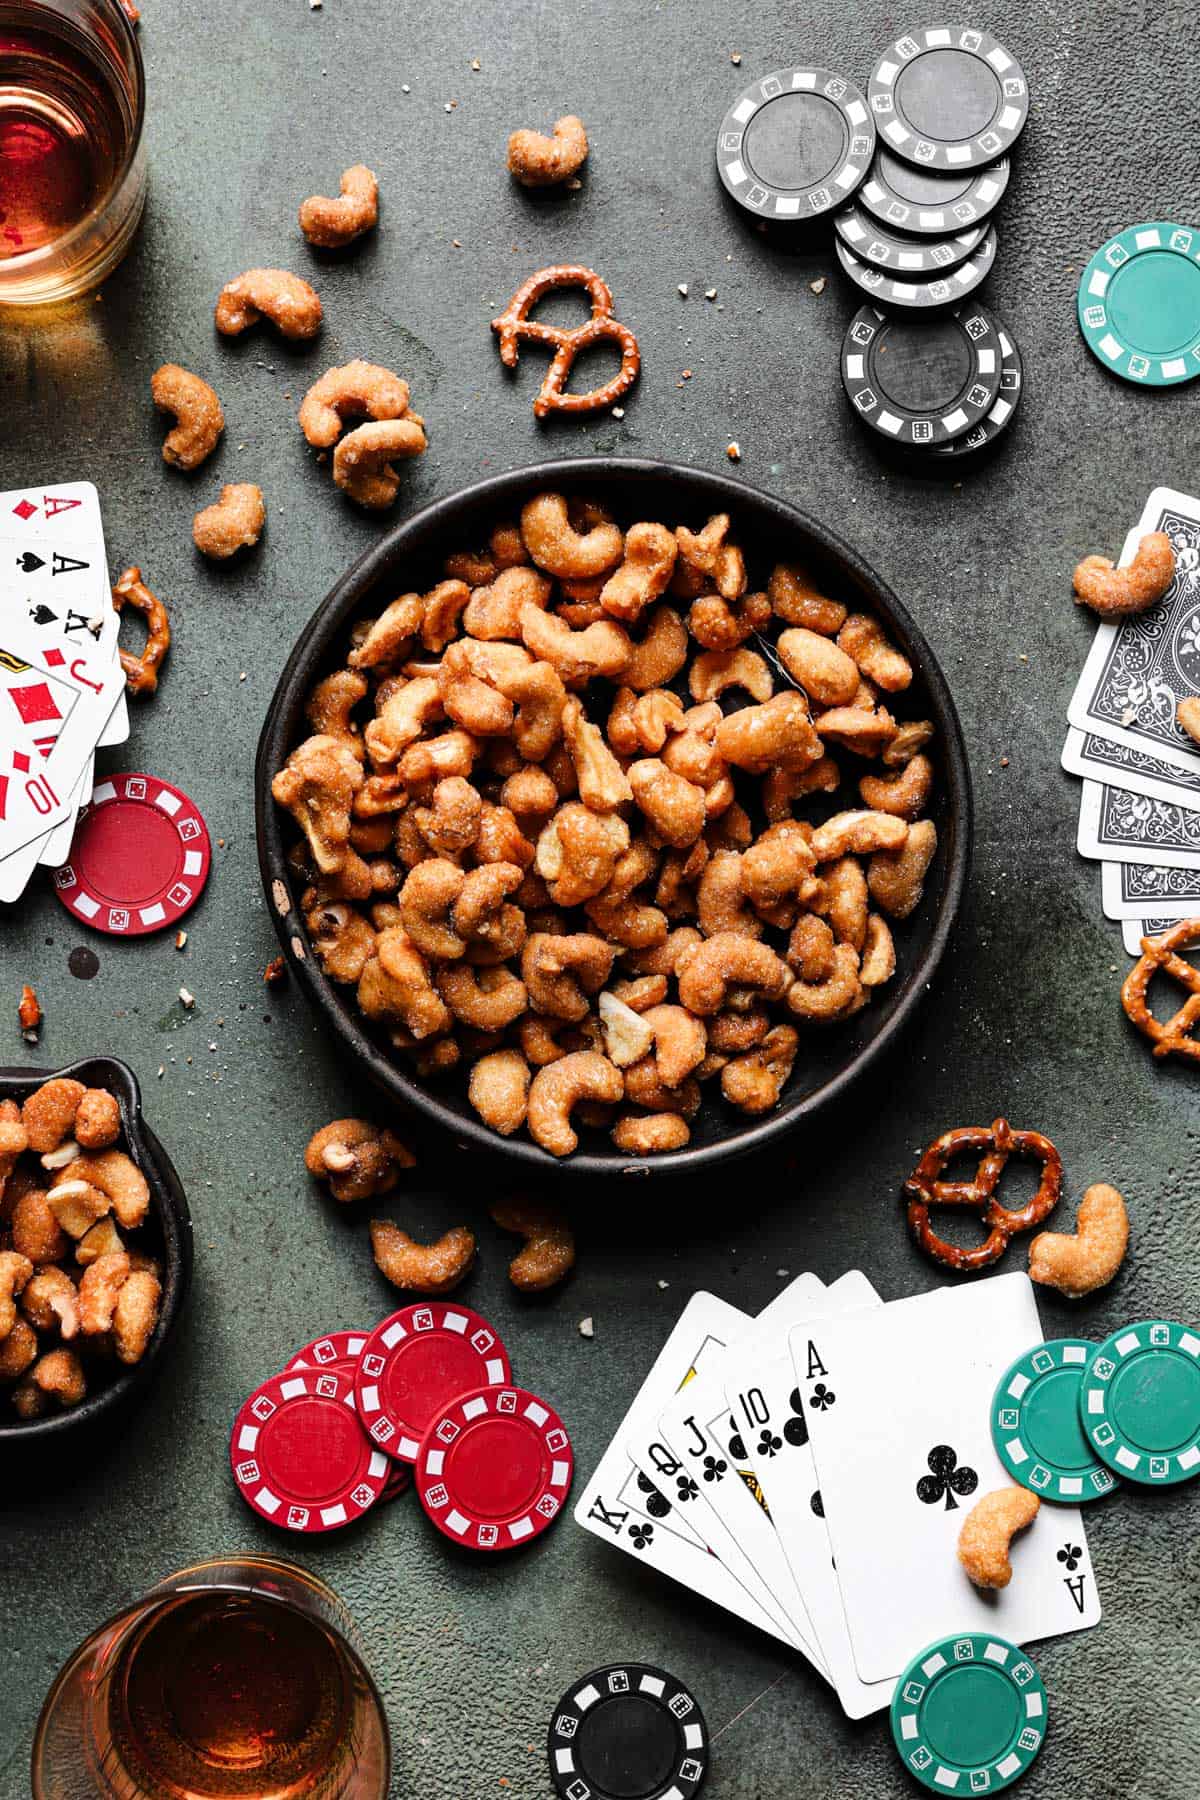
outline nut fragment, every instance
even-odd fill
[[[1014,1486],[985,1494],[972,1508],[963,1523],[958,1540],[958,1560],[975,1586],[987,1589],[1001,1589],[1009,1585],[1013,1573],[1009,1555],[1011,1542],[1016,1533],[1032,1524],[1040,1508],[1039,1497],[1023,1487]]]
[[[193,523],[193,539],[197,549],[212,560],[225,561],[258,543],[265,523],[266,511],[261,489],[253,483],[236,483],[223,485],[219,500],[196,514]]]
[[[465,1278],[474,1259],[476,1245],[473,1233],[464,1226],[454,1227],[432,1244],[425,1245],[417,1242],[391,1221],[371,1220],[370,1231],[374,1259],[381,1272],[396,1287],[427,1296],[435,1296],[450,1292]]]
[[[378,215],[378,183],[375,174],[362,164],[345,169],[340,180],[340,191],[337,197],[311,196],[300,205],[298,218],[301,231],[310,244],[323,249],[341,249],[377,225]]]
[[[1102,1183],[1089,1186],[1079,1206],[1075,1234],[1041,1232],[1030,1244],[1029,1275],[1034,1282],[1053,1287],[1070,1298],[1080,1298],[1110,1283],[1125,1258],[1129,1235],[1129,1221],[1122,1195],[1112,1186]]]
[[[326,1181],[334,1198],[343,1203],[369,1198],[391,1191],[397,1184],[401,1171],[415,1165],[416,1158],[391,1130],[360,1119],[348,1118],[333,1121],[313,1134],[305,1150],[305,1164],[311,1174]]]
[[[598,996],[597,1008],[603,1029],[605,1051],[612,1062],[619,1068],[623,1069],[647,1054],[654,1042],[654,1030],[645,1017],[635,1012],[607,989]]]
[[[159,367],[151,377],[151,395],[156,409],[175,416],[176,424],[164,440],[162,451],[164,462],[189,472],[203,463],[216,447],[225,424],[222,408],[215,390],[199,376],[177,364],[167,363]]]
[[[575,1241],[569,1226],[560,1211],[552,1206],[526,1199],[497,1202],[490,1207],[491,1218],[503,1230],[525,1238],[525,1245],[509,1265],[509,1277],[514,1286],[525,1292],[544,1291],[563,1280],[575,1263]]]

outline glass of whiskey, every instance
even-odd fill
[[[145,91],[143,63],[134,30],[119,0],[0,0],[0,307],[25,307],[70,299],[101,283],[126,253],[141,216],[146,184],[143,126]]]
[[[60,1672],[43,1706],[32,1751],[33,1800],[302,1800],[386,1800],[390,1771],[390,1745],[385,1715],[375,1685],[353,1641],[354,1624],[339,1598],[311,1573],[273,1557],[248,1555],[205,1562],[173,1574],[93,1632]]]

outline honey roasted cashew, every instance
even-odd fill
[[[338,443],[333,455],[333,478],[336,485],[358,504],[369,510],[381,510],[393,504],[399,489],[400,477],[393,465],[396,460],[409,460],[422,454],[428,445],[422,423],[414,414],[401,418],[368,422],[347,433]]]
[[[860,677],[858,665],[847,651],[825,635],[804,627],[795,627],[781,632],[776,642],[776,649],[787,670],[816,706],[826,708],[848,705],[857,693]]]
[[[118,1360],[128,1365],[136,1364],[145,1352],[158,1321],[162,1288],[157,1272],[148,1268],[134,1268],[122,1285],[118,1294],[112,1322],[112,1341]]]
[[[28,1281],[22,1295],[22,1309],[30,1323],[39,1331],[57,1331],[63,1341],[69,1341],[77,1335],[80,1328],[79,1295],[77,1287],[66,1272],[58,1267],[46,1267],[36,1271]]]
[[[578,802],[566,802],[547,823],[537,840],[536,869],[548,884],[550,896],[556,905],[577,906],[600,894],[612,879],[619,860],[630,846],[629,826],[617,813],[599,814]]]
[[[687,628],[674,607],[665,603],[655,607],[649,616],[640,640],[632,644],[626,660],[614,673],[624,685],[639,693],[664,687],[675,678],[686,662],[689,644]]]
[[[305,1149],[305,1165],[311,1175],[326,1182],[334,1199],[346,1203],[374,1197],[392,1190],[398,1182],[401,1171],[415,1166],[416,1158],[391,1130],[361,1119],[343,1118],[331,1122],[314,1133]]]
[[[558,1157],[569,1155],[578,1147],[578,1137],[570,1121],[575,1107],[585,1102],[615,1103],[623,1097],[624,1081],[621,1072],[608,1058],[592,1050],[571,1053],[539,1069],[532,1079],[528,1098],[527,1121],[531,1135],[541,1148]]]
[[[491,1218],[500,1228],[524,1238],[524,1245],[509,1265],[509,1279],[522,1292],[542,1292],[556,1285],[565,1278],[575,1263],[575,1241],[569,1226],[558,1208],[526,1199],[499,1201],[490,1207]]]
[[[630,661],[633,645],[624,627],[608,620],[601,620],[581,630],[573,630],[566,621],[535,606],[527,604],[522,609],[520,623],[521,639],[537,660],[551,664],[564,683],[585,682],[597,676],[616,678]]]
[[[869,855],[877,851],[900,851],[906,845],[909,829],[905,820],[891,813],[860,810],[836,814],[816,829],[812,839],[812,851],[819,864],[831,862],[848,855]]]
[[[583,122],[576,115],[565,115],[556,121],[551,136],[524,128],[513,131],[508,140],[507,169],[521,185],[530,188],[543,188],[558,185],[574,176],[582,166],[588,155],[588,141]]]
[[[780,563],[775,566],[768,581],[767,592],[774,614],[788,625],[809,629],[828,637],[835,637],[847,618],[847,610],[842,604],[823,596],[807,570],[795,563]]]
[[[143,1222],[149,1209],[150,1192],[146,1177],[130,1157],[120,1150],[110,1148],[80,1155],[68,1165],[67,1174],[72,1181],[82,1182],[105,1197],[119,1225],[126,1229],[135,1228]],[[53,1192],[46,1197],[52,1201]]]
[[[483,1121],[502,1136],[509,1136],[525,1122],[531,1075],[529,1064],[518,1049],[503,1049],[480,1057],[472,1066],[468,1086],[468,1099]]]
[[[894,920],[906,919],[920,902],[926,873],[937,849],[937,831],[931,820],[919,820],[909,826],[907,840],[898,851],[880,851],[871,856],[868,866],[867,881],[871,897],[880,910]]]
[[[86,1395],[86,1379],[82,1363],[72,1348],[61,1347],[50,1351],[39,1358],[31,1370],[30,1383],[40,1395],[57,1399],[63,1408],[79,1404]],[[22,1416],[36,1416],[26,1400]]]
[[[0,1340],[7,1339],[17,1321],[16,1298],[21,1295],[34,1273],[34,1266],[29,1258],[12,1250],[0,1250]]]
[[[698,704],[713,701],[730,688],[743,688],[756,702],[765,703],[773,696],[774,684],[770,669],[762,656],[743,647],[733,649],[705,651],[693,660],[689,674],[689,692]]]
[[[859,793],[865,806],[875,811],[889,812],[909,822],[915,822],[923,812],[931,794],[933,783],[933,766],[928,757],[918,752],[901,769],[882,775],[865,775],[859,779]]]
[[[390,1220],[371,1220],[370,1231],[374,1259],[381,1273],[396,1287],[432,1298],[450,1292],[459,1285],[468,1273],[475,1258],[476,1241],[473,1233],[465,1226],[453,1227],[432,1244],[421,1244]]]
[[[1163,598],[1174,579],[1176,561],[1171,539],[1164,532],[1152,532],[1142,536],[1132,561],[1124,567],[1116,568],[1109,559],[1095,555],[1084,558],[1074,570],[1073,585],[1077,603],[1086,605],[1102,617],[1121,617],[1143,612]]]
[[[347,364],[329,369],[307,391],[299,409],[298,422],[308,443],[317,448],[328,448],[335,444],[344,430],[347,417],[364,417],[375,421],[399,419],[407,415],[410,397],[408,383],[383,366],[356,359]]]
[[[271,791],[276,802],[291,812],[307,841],[314,865],[321,876],[338,874],[352,852],[349,844],[352,803],[364,780],[361,764],[341,739],[320,733],[303,741],[291,754],[285,767],[274,776]]]
[[[534,932],[528,935],[521,956],[521,973],[533,1010],[569,1022],[579,1022],[589,1013],[589,996],[597,993],[607,980],[615,957],[615,946],[589,933],[559,934]]]
[[[645,757],[631,764],[628,771],[627,784],[638,807],[664,843],[676,848],[684,848],[694,843],[702,832],[706,817],[706,791],[671,770],[663,760]]]
[[[642,522],[631,526],[625,537],[623,561],[605,583],[599,595],[599,602],[605,613],[624,623],[634,623],[649,604],[664,593],[672,575],[678,551],[675,535],[662,524]]]
[[[958,1560],[974,1586],[986,1589],[1002,1589],[1009,1585],[1013,1572],[1009,1553],[1013,1536],[1033,1523],[1042,1504],[1037,1495],[1019,1485],[986,1493],[975,1504],[967,1515],[960,1530],[957,1549]]]
[[[521,634],[521,615],[527,605],[545,609],[551,596],[552,582],[537,570],[526,565],[517,565],[499,571],[489,583],[474,587],[463,615],[463,627],[470,636],[486,641],[519,639]]]
[[[846,619],[837,636],[837,646],[853,659],[861,673],[878,688],[890,693],[903,691],[911,685],[913,674],[911,663],[889,643],[878,620],[868,615],[852,614]]]
[[[680,1003],[695,1015],[706,1016],[720,1011],[725,1004],[730,987],[755,990],[770,999],[780,999],[791,983],[791,974],[783,960],[766,944],[736,932],[722,932],[703,941],[690,955],[677,976]]]
[[[103,1336],[112,1329],[114,1313],[121,1288],[130,1275],[132,1268],[131,1259],[125,1251],[99,1255],[85,1270],[79,1283],[78,1302],[80,1330],[85,1337]]]
[[[76,1080],[59,1077],[44,1083],[25,1099],[21,1111],[21,1122],[25,1129],[29,1149],[39,1155],[57,1151],[71,1142],[86,1149],[103,1149],[114,1143],[119,1135],[121,1122],[119,1105],[114,1095],[103,1089],[89,1088]],[[79,1151],[75,1148],[65,1160],[70,1162]],[[55,1158],[55,1167],[64,1166],[62,1159]]]
[[[527,1010],[528,996],[524,982],[508,968],[500,966],[479,968],[458,960],[439,969],[435,978],[438,991],[456,1019],[465,1024],[487,1032],[500,1032],[513,1023]]]
[[[151,396],[157,410],[174,416],[176,423],[163,441],[162,458],[170,465],[189,472],[201,465],[215,448],[225,425],[222,407],[214,389],[199,376],[177,364],[167,363],[160,366],[151,376]]]
[[[1090,1185],[1079,1206],[1075,1234],[1043,1232],[1030,1243],[1029,1273],[1032,1281],[1055,1288],[1069,1298],[1080,1298],[1107,1285],[1114,1278],[1125,1257],[1129,1238],[1128,1214],[1121,1194],[1107,1183]]]
[[[630,1155],[651,1155],[684,1148],[690,1140],[690,1128],[682,1115],[666,1112],[646,1114],[625,1114],[618,1119],[611,1132],[612,1141],[617,1148]]]
[[[771,619],[771,607],[764,592],[746,594],[736,602],[727,601],[718,594],[702,593],[693,602],[686,616],[689,633],[705,648],[718,651],[732,650],[743,644],[753,634],[764,630]]]
[[[322,322],[322,307],[318,295],[308,282],[284,270],[255,267],[225,284],[216,302],[215,319],[217,331],[227,336],[239,335],[266,317],[285,339],[302,342],[315,336]]]
[[[401,926],[390,926],[379,931],[374,954],[365,964],[357,988],[358,1004],[368,1018],[395,1020],[404,1026],[417,1042],[444,1034],[452,1025],[452,1016],[434,987],[426,960]]]
[[[578,531],[571,521],[566,497],[558,493],[544,492],[528,501],[521,511],[520,526],[521,538],[533,562],[547,573],[558,578],[585,579],[605,574],[621,560],[624,542],[620,529],[610,520],[601,519],[585,531]]]
[[[631,782],[608,746],[600,729],[586,717],[580,700],[573,695],[565,701],[561,715],[563,738],[575,769],[580,801],[595,813],[613,813],[634,797]]]
[[[806,768],[822,755],[822,747],[803,697],[794,690],[776,695],[763,704],[748,706],[722,719],[716,730],[716,746],[725,761],[754,774],[764,774],[772,768]]]
[[[378,181],[372,170],[361,164],[346,169],[341,176],[338,197],[310,196],[299,207],[298,222],[303,235],[312,246],[325,249],[342,249],[374,227],[378,218]]]
[[[211,560],[226,561],[245,549],[254,547],[260,539],[266,518],[265,504],[261,489],[253,483],[235,483],[222,486],[219,500],[196,514],[193,523],[193,539],[197,549]]]
[[[769,1111],[777,1104],[792,1070],[799,1043],[798,1033],[789,1025],[777,1025],[766,1034],[758,1046],[726,1063],[720,1075],[722,1091],[727,1101],[753,1116]]]
[[[171,630],[166,606],[142,581],[140,567],[132,566],[121,574],[111,590],[114,609],[120,614],[127,604],[144,616],[147,634],[141,653],[136,656],[122,649],[118,652],[128,691],[135,696],[154,694],[158,684],[158,673],[171,646]]]

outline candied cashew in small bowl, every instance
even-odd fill
[[[688,1167],[749,1149],[817,1110],[889,1043],[927,988],[958,908],[969,850],[970,792],[958,718],[932,654],[894,595],[841,544],[788,507],[725,479],[658,465],[576,461],[492,479],[401,524],[341,582],[292,656],[264,728],[258,767],[259,856],[285,955],[343,1045],[382,1090],[472,1143],[529,1163],[598,1172]]]
[[[139,1089],[130,1069],[117,1060],[98,1056],[53,1074],[29,1070],[0,1070],[0,1443],[50,1443],[105,1427],[150,1384],[160,1369],[186,1296],[192,1267],[192,1231],[186,1200],[170,1161],[142,1115]]]

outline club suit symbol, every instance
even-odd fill
[[[1081,1547],[1068,1543],[1057,1552],[1057,1560],[1064,1565],[1069,1572],[1074,1572],[1083,1556],[1083,1552]]]
[[[917,1495],[924,1504],[935,1505],[944,1498],[945,1510],[957,1509],[956,1496],[963,1497],[974,1492],[978,1484],[977,1472],[968,1466],[959,1466],[955,1450],[949,1445],[937,1445],[930,1451],[926,1460],[930,1473],[920,1478],[916,1485]]]
[[[815,1386],[810,1401],[810,1405],[820,1411],[826,1411],[836,1403],[836,1394],[823,1383],[819,1382]]]

